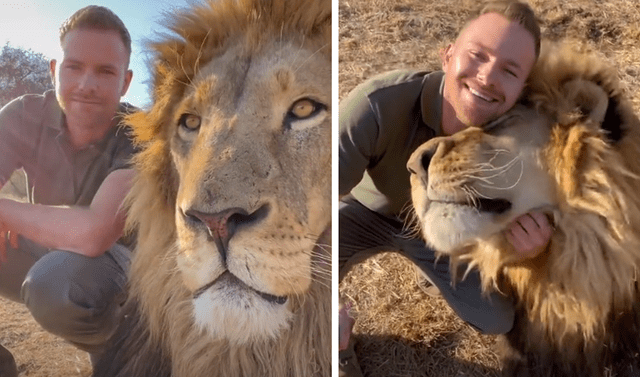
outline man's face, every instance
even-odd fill
[[[501,115],[512,107],[520,95],[535,61],[535,44],[533,36],[519,24],[497,13],[486,13],[472,21],[462,32],[454,44],[448,46],[443,55],[443,68],[445,75],[444,100],[454,109],[456,125],[452,128],[459,130],[468,126],[480,126]]]
[[[118,108],[120,97],[126,93],[133,74],[126,68],[128,58],[126,49],[118,33],[114,31],[110,31],[83,29],[76,29],[69,32],[62,42],[62,58],[61,62],[51,61],[51,72],[54,78],[57,98],[68,120],[89,127],[102,126],[110,122]]]

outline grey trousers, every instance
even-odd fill
[[[481,294],[479,274],[475,271],[469,273],[465,279],[452,285],[448,258],[442,257],[436,262],[435,252],[427,247],[424,240],[408,237],[401,222],[384,216],[372,211],[351,197],[347,197],[340,202],[339,215],[339,276],[341,281],[353,265],[379,252],[386,251],[398,251],[416,264],[440,290],[443,297],[460,318],[485,334],[500,334],[508,332],[513,327],[514,309],[511,299],[498,293],[493,293],[486,297]]]
[[[24,303],[38,323],[46,330],[68,341],[83,350],[95,354],[101,353],[106,342],[115,331],[120,320],[119,309],[124,297],[127,272],[130,260],[130,251],[124,246],[116,244],[103,255],[93,258],[67,251],[49,250],[25,238],[20,238],[18,250],[8,246],[8,262],[0,265],[0,295],[17,302]]]
[[[92,258],[68,251],[50,250],[26,238],[19,237],[18,249],[14,249],[7,243],[8,262],[0,265],[0,295],[17,302],[24,303],[38,323],[46,330],[68,341],[83,350],[93,354],[101,353],[107,341],[115,331],[120,320],[120,305],[125,297],[125,288],[131,255],[130,249],[116,243],[101,256]],[[28,189],[29,185],[26,173],[22,168],[15,171],[0,191],[0,197],[5,197],[20,201],[34,203]]]

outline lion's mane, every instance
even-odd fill
[[[565,44],[546,45],[532,76],[526,100],[552,119],[551,138],[542,155],[556,187],[557,207],[551,210],[555,229],[546,251],[534,259],[514,264],[509,257],[511,248],[502,235],[497,235],[455,256],[454,260],[467,262],[481,270],[484,290],[498,289],[516,298],[516,324],[506,338],[509,355],[504,366],[504,374],[516,376],[599,376],[610,370],[615,375],[640,376],[640,344],[637,275],[640,257],[640,123],[618,80],[617,71],[598,54]]]
[[[213,56],[230,44],[241,43],[247,51],[263,48],[285,36],[300,45],[329,56],[331,49],[331,2],[324,0],[276,0],[272,1],[250,0],[216,1],[211,0],[172,17],[170,28],[173,33],[160,42],[151,44],[156,52],[152,108],[148,111],[135,114],[128,119],[134,131],[134,140],[142,149],[133,161],[138,173],[128,200],[129,208],[128,227],[137,233],[137,243],[130,272],[129,297],[124,308],[126,317],[110,348],[95,369],[95,376],[305,376],[330,375],[330,291],[329,266],[316,259],[314,282],[306,294],[292,298],[295,315],[290,327],[276,338],[239,346],[222,340],[213,340],[194,324],[190,301],[191,295],[183,285],[173,254],[177,253],[175,211],[179,176],[172,162],[169,141],[170,115],[192,79]],[[327,253],[326,247],[316,247],[316,253]]]

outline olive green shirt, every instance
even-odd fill
[[[339,195],[349,194],[371,210],[390,217],[397,217],[410,201],[410,175],[406,167],[407,161],[414,150],[428,140],[441,134],[442,93],[444,73],[440,71],[429,73],[410,70],[396,70],[376,76],[358,86],[339,104]]]
[[[0,183],[4,184],[16,169],[24,168],[28,178],[28,184],[34,203],[49,205],[73,205],[88,206],[107,175],[115,170],[130,167],[129,160],[134,152],[134,148],[128,134],[129,130],[123,127],[113,127],[103,139],[80,150],[75,149],[72,145],[66,125],[65,116],[58,104],[54,91],[48,91],[41,95],[26,95],[13,100],[0,110]],[[135,109],[130,105],[121,104],[119,113],[129,113]]]

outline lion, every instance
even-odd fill
[[[616,70],[595,53],[584,48],[570,47],[570,43],[545,43],[538,63],[534,69],[528,91],[521,102],[503,116],[482,128],[470,128],[452,136],[433,139],[420,146],[410,157],[407,166],[411,173],[412,201],[418,228],[423,238],[441,255],[448,255],[457,279],[468,269],[476,268],[481,272],[483,292],[497,290],[515,298],[516,316],[514,327],[504,338],[503,374],[511,376],[640,376],[640,314],[637,275],[640,259],[640,122],[618,79]],[[546,250],[533,259],[519,260],[503,232],[514,219],[533,210],[544,211],[551,220],[554,230]]]
[[[173,15],[165,40],[151,43],[155,53],[152,104],[148,110],[132,114],[127,119],[140,150],[132,162],[138,174],[125,203],[128,209],[127,229],[135,232],[137,240],[129,276],[128,298],[123,308],[124,321],[94,369],[94,376],[329,376],[331,368],[330,230],[331,210],[331,2],[327,0],[211,0]]]

